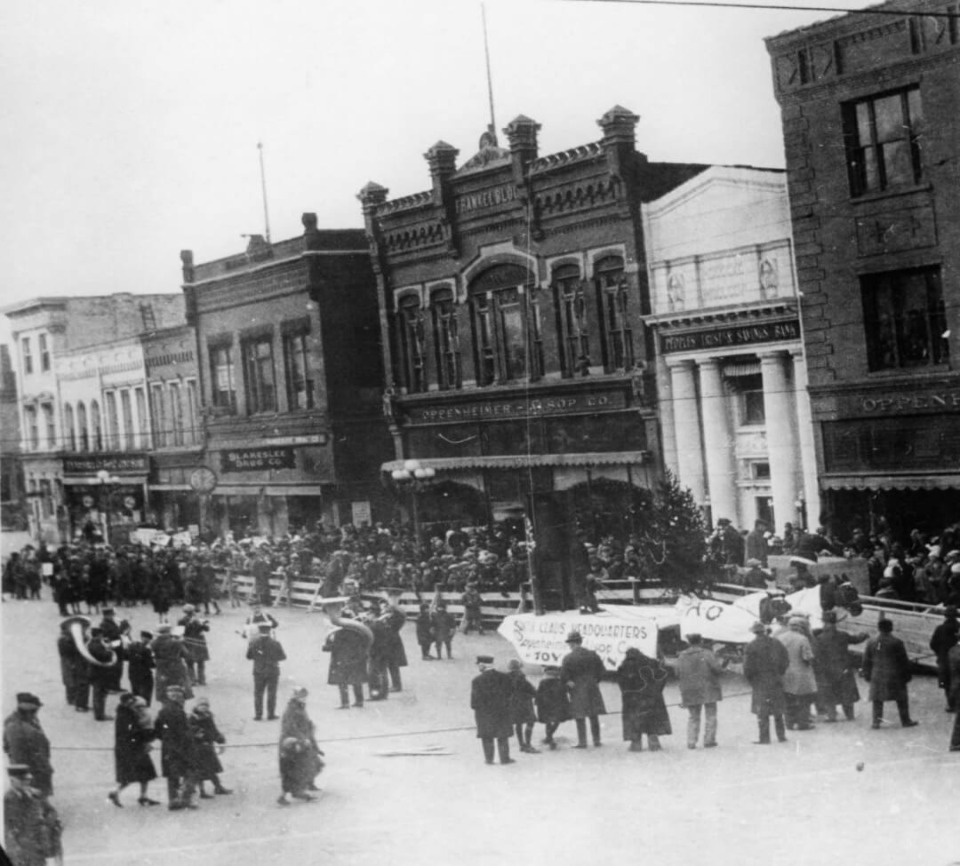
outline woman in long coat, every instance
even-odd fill
[[[171,686],[180,686],[183,690],[185,700],[193,697],[192,685],[186,661],[186,652],[183,642],[172,634],[170,625],[163,624],[158,627],[156,636],[150,645],[154,658],[156,667],[155,683],[156,701],[163,702],[166,698],[167,689]]]
[[[117,787],[108,794],[108,798],[116,807],[121,807],[120,794],[124,788],[136,782],[141,787],[138,802],[141,806],[159,805],[158,801],[148,798],[148,783],[158,777],[150,754],[151,742],[155,736],[152,722],[144,700],[130,693],[125,693],[120,696],[115,718],[115,737],[114,752]]]
[[[661,750],[659,736],[672,734],[672,730],[662,692],[667,679],[667,671],[660,662],[644,655],[639,649],[632,647],[627,649],[624,660],[618,668],[618,684],[621,690],[623,739],[630,742],[630,751],[642,751],[642,734],[648,735],[650,751]]]
[[[287,794],[307,802],[316,799],[307,791],[316,789],[314,780],[324,766],[321,757],[324,753],[319,749],[315,736],[315,728],[306,711],[307,689],[299,688],[294,691],[281,720],[281,729],[279,745],[279,762],[282,791],[277,803],[288,806]]]
[[[233,793],[221,784],[219,774],[224,770],[217,754],[217,746],[222,746],[227,741],[220,731],[210,708],[209,699],[200,697],[196,702],[188,718],[190,729],[195,745],[195,760],[196,774],[199,786],[199,794],[201,798],[212,798],[205,792],[204,781],[212,781],[216,795]]]

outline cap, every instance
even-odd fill
[[[487,655],[478,655],[476,658],[476,664],[494,664],[494,657]]]
[[[115,615],[115,610],[112,608],[107,607],[102,609],[102,614],[105,616],[111,615]]]
[[[752,624],[750,628],[751,632],[758,634],[766,634],[766,627],[763,622],[758,620]]]
[[[823,612],[822,617],[822,621],[825,623],[837,623],[838,619],[837,612],[830,610]]]
[[[140,632],[140,637],[144,639],[150,639],[153,637],[153,633],[149,631],[144,630]]]
[[[7,768],[8,775],[12,777],[21,778],[26,776],[32,774],[30,766],[25,764],[9,764]]]
[[[31,693],[18,693],[16,697],[18,706],[22,708],[39,708],[43,705],[39,698]]]
[[[571,631],[567,636],[565,640],[566,643],[582,643],[582,637],[580,633],[576,631]]]
[[[878,629],[883,632],[893,632],[893,624],[892,620],[886,619],[880,619],[877,624]]]
[[[171,633],[172,629],[171,625],[165,623],[158,625],[157,630],[158,634],[167,634]]]
[[[752,568],[757,567],[761,567],[762,563],[758,559],[754,558],[749,558],[751,559],[747,559],[745,565]]]
[[[559,674],[561,670],[560,666],[551,665],[549,666],[545,666],[543,669],[544,674]]]
[[[305,699],[309,694],[308,690],[303,687],[298,687],[293,690],[292,697],[299,700]]]
[[[522,670],[523,666],[523,662],[519,659],[511,659],[508,664],[508,670],[513,671],[517,671]]]
[[[190,613],[195,612],[195,607],[191,604],[187,604],[182,607],[184,613]]]

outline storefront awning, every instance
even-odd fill
[[[254,497],[263,496],[314,496],[318,497],[323,495],[321,485],[218,485],[212,492],[212,496],[250,496]]]
[[[822,488],[830,490],[960,490],[960,474],[928,475],[905,474],[901,475],[845,475],[821,476],[820,482]]]
[[[476,456],[449,458],[417,458],[422,468],[433,468],[436,472],[469,469],[523,469],[531,467],[567,467],[571,466],[584,467],[604,465],[642,465],[648,463],[650,458],[649,452],[643,451],[624,452],[551,454]],[[405,460],[396,460],[382,464],[381,471],[388,474],[404,468]]]
[[[112,485],[104,485],[97,476],[64,476],[62,480],[65,486],[90,486],[99,488],[108,486],[141,485],[147,482],[147,476],[143,475],[136,476],[117,474],[113,476],[116,480],[116,483]]]

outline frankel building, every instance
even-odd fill
[[[768,39],[776,96],[781,106],[810,392],[821,483],[828,508],[841,531],[858,521],[866,530],[883,516],[900,535],[917,526],[934,534],[956,518],[960,504],[960,375],[956,372],[960,326],[960,22],[957,2],[907,0],[882,4],[866,14],[853,13]]]
[[[662,457],[652,371],[653,349],[642,317],[650,311],[640,207],[703,170],[704,166],[652,163],[634,147],[637,116],[618,105],[599,119],[602,139],[558,154],[539,155],[537,122],[520,115],[504,129],[507,147],[501,148],[491,130],[482,136],[478,153],[458,165],[458,150],[441,140],[426,153],[431,185],[428,190],[390,201],[384,187],[370,182],[360,194],[379,290],[387,387],[383,403],[394,441],[395,459],[382,466],[386,479],[416,466],[410,483],[398,482],[398,496],[414,496],[421,526],[470,525],[505,519],[528,519],[536,534],[541,577],[559,591],[565,579],[573,530],[584,523],[629,531],[629,515],[621,506],[624,490],[650,488],[661,475]]]

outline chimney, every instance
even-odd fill
[[[448,182],[456,170],[456,161],[459,151],[449,144],[441,140],[431,147],[424,156],[428,163],[432,184],[432,192],[434,204],[439,205],[444,205],[448,195]]]
[[[503,130],[509,142],[513,167],[513,173],[514,181],[518,187],[523,186],[526,180],[528,167],[538,156],[537,134],[542,125],[523,115],[519,115]]]
[[[635,149],[636,139],[635,130],[640,117],[621,106],[617,105],[605,113],[597,122],[603,131],[602,145],[606,153],[610,174],[622,179],[624,169],[630,166]]]

